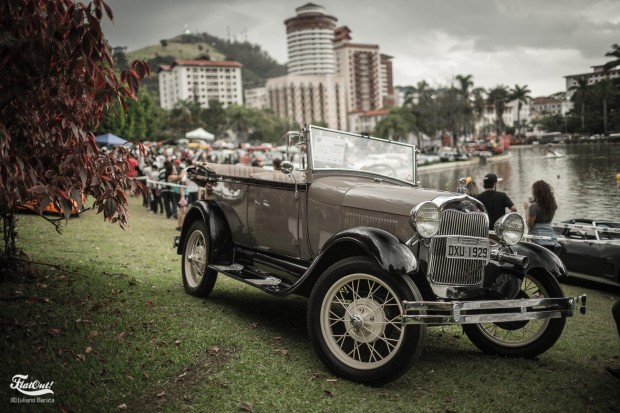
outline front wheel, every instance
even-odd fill
[[[562,333],[565,325],[565,317],[560,318],[538,319],[521,321],[475,324],[463,325],[464,332],[476,347],[488,354],[516,357],[534,357],[543,353],[553,346]],[[564,296],[559,284],[551,275],[541,272],[527,273],[522,282],[521,289],[516,298],[560,298]]]
[[[409,283],[399,276],[385,272],[375,262],[363,257],[355,257],[336,263],[326,270],[317,282],[310,298],[308,314],[308,329],[310,338],[317,355],[330,370],[341,377],[369,384],[378,385],[393,381],[405,373],[421,353],[427,327],[420,325],[406,326],[400,323],[403,312],[402,300],[421,301],[421,294],[413,282]]]
[[[199,219],[193,222],[190,226],[182,248],[182,273],[184,288],[188,294],[205,298],[210,294],[214,286],[217,276],[217,271],[208,268],[209,263],[211,256],[211,243],[205,222]]]

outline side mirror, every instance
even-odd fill
[[[285,160],[281,162],[280,169],[283,173],[287,174],[287,175],[292,173],[294,169],[293,163],[291,161]]]

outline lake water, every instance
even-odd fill
[[[422,173],[417,177],[423,187],[454,191],[460,177],[471,176],[483,191],[482,178],[489,172],[495,173],[500,180],[496,189],[507,193],[518,208],[518,212],[523,213],[523,203],[531,194],[531,187],[534,182],[541,179],[547,182],[553,187],[558,208],[553,222],[577,218],[602,218],[620,221],[620,181],[616,180],[616,176],[620,171],[620,144],[579,144],[575,145],[556,145],[552,149],[565,157],[545,159],[546,146],[512,147],[512,157],[504,161],[482,165],[472,165]]]

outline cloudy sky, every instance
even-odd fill
[[[378,44],[381,52],[393,56],[395,85],[414,85],[423,79],[432,85],[447,85],[457,75],[473,75],[474,85],[489,88],[499,85],[528,85],[534,97],[565,90],[564,75],[591,72],[591,66],[604,63],[610,59],[604,56],[614,43],[620,43],[620,1],[616,0],[314,0],[338,20],[337,24],[349,26],[353,43]],[[295,9],[309,1],[263,0],[106,0],[113,10],[114,22],[104,22],[104,33],[113,46],[127,46],[130,51],[174,37],[186,30],[209,33],[225,39],[229,37],[258,44],[278,62],[284,63],[288,60],[284,20],[295,15]]]

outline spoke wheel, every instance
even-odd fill
[[[405,372],[419,355],[423,345],[425,328],[421,326],[406,326],[401,324],[401,317],[403,313],[402,300],[421,300],[419,292],[412,282],[413,291],[399,276],[384,273],[374,262],[361,258],[346,260],[331,267],[323,275],[317,284],[311,297],[308,321],[309,332],[314,346],[322,360],[332,371],[347,378],[373,384],[383,383],[394,380]]]
[[[208,268],[209,260],[211,255],[210,246],[210,241],[205,223],[201,220],[197,220],[190,225],[183,247],[182,260],[182,273],[185,290],[189,294],[202,297],[207,297],[212,290],[216,280],[217,272]]]
[[[565,318],[553,318],[551,319],[538,319],[521,321],[477,324],[463,326],[465,333],[476,346],[486,353],[519,357],[533,357],[543,353],[553,346],[562,333],[565,323]],[[524,278],[517,298],[529,299],[534,298],[558,298],[563,296],[560,286],[552,276],[541,273],[528,273]]]

